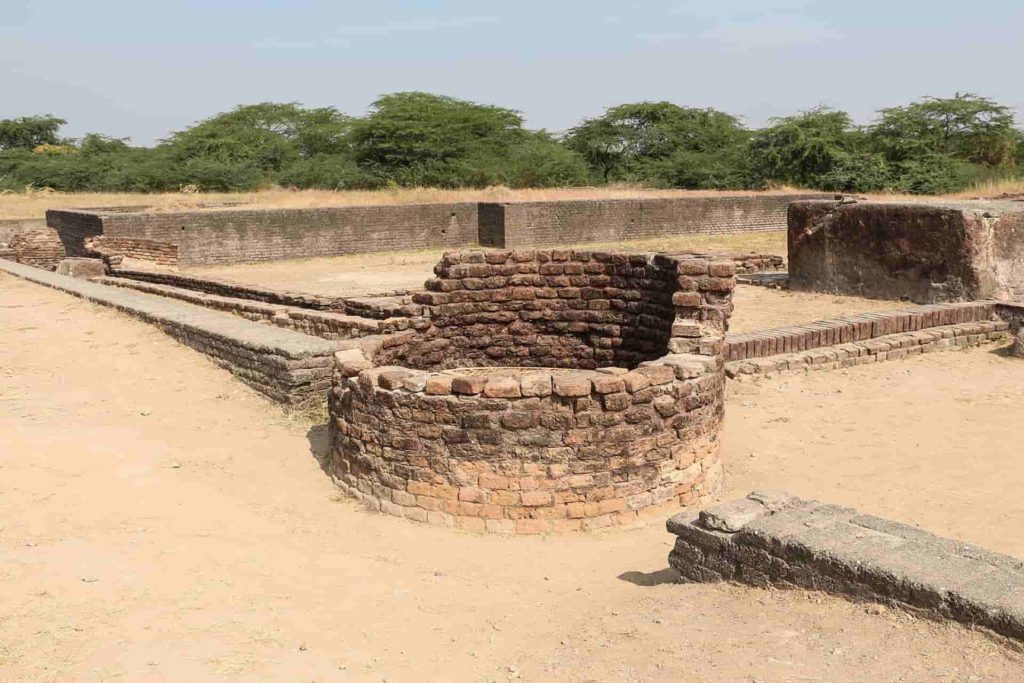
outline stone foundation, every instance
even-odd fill
[[[436,268],[427,292],[415,296],[428,312],[413,331],[352,341],[338,355],[329,403],[331,454],[326,467],[340,486],[383,512],[437,524],[498,533],[542,533],[636,523],[646,515],[692,503],[717,490],[720,482],[719,432],[724,410],[723,338],[732,309],[733,263],[659,255],[551,250],[448,252]]]

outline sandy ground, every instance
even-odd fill
[[[274,288],[329,295],[355,296],[401,289],[419,289],[432,274],[432,268],[443,253],[437,249],[427,251],[382,253],[189,269],[190,273],[227,279]],[[783,291],[740,285],[733,298],[737,306],[729,329],[735,333],[800,323],[849,313],[898,308],[908,304],[895,301],[884,301],[845,296]],[[616,243],[595,243],[581,248],[602,248],[646,250],[707,249],[754,251],[786,254],[786,239],[784,231],[713,236],[695,236]]]
[[[817,594],[676,583],[666,561],[671,539],[659,524],[637,530],[546,538],[477,536],[365,513],[338,493],[318,467],[324,430],[294,420],[205,359],[143,323],[3,274],[0,290],[0,681],[185,681],[223,680],[340,681],[468,680],[950,681],[1019,680],[1024,674],[1024,657],[974,632]],[[1018,455],[1024,432],[1019,401],[1024,365],[980,349],[758,384],[733,385],[730,390],[726,456],[730,494],[762,485],[783,485],[797,493],[820,496],[1023,556],[1024,466]]]

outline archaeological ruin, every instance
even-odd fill
[[[731,312],[734,264],[686,257],[563,250],[495,250],[446,253],[426,291],[414,298],[428,308],[425,323],[410,331],[359,340],[341,354],[331,394],[331,473],[342,487],[390,514],[484,531],[511,532],[585,529],[634,522],[646,508],[669,509],[692,503],[717,490],[720,480],[719,430],[724,411],[723,339]]]
[[[790,204],[788,226],[789,284],[792,289],[857,295],[872,298],[903,299],[921,303],[991,299],[1024,299],[1024,203],[1011,201],[902,203],[870,201],[832,201],[810,200]]]
[[[724,484],[721,437],[728,383],[892,361],[926,353],[1012,340],[1002,354],[1024,354],[1024,205],[1015,202],[895,203],[810,195],[747,197],[404,205],[262,210],[239,206],[157,211],[143,207],[48,211],[46,227],[33,220],[0,226],[0,270],[136,316],[205,355],[261,394],[292,409],[326,405],[328,449],[320,465],[339,487],[374,511],[419,522],[483,533],[542,534],[631,526],[711,503]],[[667,527],[678,539],[668,562],[685,578],[823,589],[980,625],[1010,638],[1024,638],[1024,615],[1013,602],[1023,580],[1020,563],[843,508],[763,491],[731,503],[673,516]],[[446,249],[423,287],[340,295],[316,294],[205,275],[194,266],[423,248]],[[730,333],[735,289],[754,285],[894,300],[891,308]],[[586,242],[788,229],[787,256],[754,251],[683,249],[655,253],[585,248]]]

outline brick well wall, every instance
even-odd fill
[[[329,403],[331,452],[327,466],[337,484],[378,510],[415,520],[497,533],[541,533],[636,523],[646,515],[661,515],[717,490],[720,480],[719,431],[724,409],[723,338],[732,308],[733,263],[661,256],[596,252],[503,250],[448,253],[438,265],[427,292],[417,296],[430,313],[410,331],[349,342],[350,349],[338,352]]]

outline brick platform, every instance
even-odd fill
[[[692,503],[719,488],[719,430],[724,411],[722,341],[732,309],[733,263],[655,255],[551,250],[448,252],[435,269],[437,276],[417,298],[429,314],[413,331],[346,342],[350,348],[338,354],[330,399],[331,455],[327,467],[338,484],[382,512],[437,524],[498,533],[540,533],[636,523],[646,516]]]

